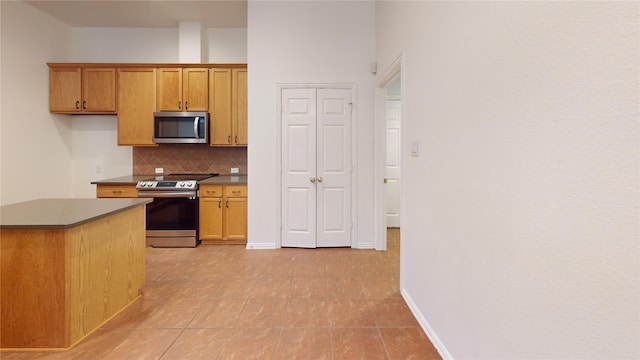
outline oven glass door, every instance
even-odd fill
[[[155,197],[152,203],[146,205],[146,210],[147,230],[196,230],[198,223],[198,199],[183,197],[179,198],[173,197],[164,198],[160,197]]]

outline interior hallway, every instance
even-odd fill
[[[243,246],[200,246],[194,249],[147,249],[147,281],[143,297],[71,350],[63,353],[0,353],[1,359],[322,359],[441,359],[409,310],[399,292],[399,229],[389,229],[388,252],[344,248],[314,249],[245,250]]]

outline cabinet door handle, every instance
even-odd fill
[[[80,100],[76,101],[75,106],[76,109],[80,109],[80,101],[78,101]]]
[[[235,144],[238,144],[238,137],[236,134],[235,139]]]
[[[231,143],[231,137],[232,136],[228,135],[228,143]]]
[[[82,104],[82,108],[86,110],[87,109],[86,102],[87,101],[83,101]]]
[[[319,178],[318,176],[318,182],[322,182],[323,180],[324,179],[320,176]]]
[[[226,200],[226,208],[230,207],[229,206],[229,200]]]
[[[315,177],[311,177],[310,180],[310,182],[315,183],[316,179]]]
[[[188,101],[185,101],[185,110],[188,110]]]
[[[221,207],[221,199],[219,199],[219,205],[218,203],[220,209]]]
[[[112,193],[115,194],[121,194],[122,192],[122,190],[112,190]]]
[[[178,109],[181,110],[182,108],[182,102],[180,101],[178,101]]]

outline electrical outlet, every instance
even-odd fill
[[[231,168],[230,171],[232,174],[239,173],[239,168]]]
[[[164,172],[163,168],[155,168],[155,173],[158,174],[162,174]]]

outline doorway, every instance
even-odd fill
[[[388,235],[396,237],[399,247],[400,237],[400,231],[403,222],[402,215],[404,207],[403,194],[403,175],[404,171],[402,164],[403,137],[402,132],[404,101],[403,102],[404,75],[401,71],[405,56],[401,53],[392,64],[379,76],[376,86],[375,157],[375,181],[374,185],[375,197],[375,250],[383,251],[387,250]]]
[[[401,82],[399,74],[386,88],[386,92],[385,145],[385,168],[384,191],[385,216],[387,240],[386,241],[388,251],[397,251],[400,246],[400,225],[401,221],[400,200],[401,158],[401,121],[402,117],[401,108]]]
[[[399,193],[400,175],[400,159],[401,129],[401,107],[400,78],[399,76],[387,86],[386,115],[386,132],[385,136],[386,144],[384,192],[385,200],[385,216],[387,229],[400,229],[400,197]]]

